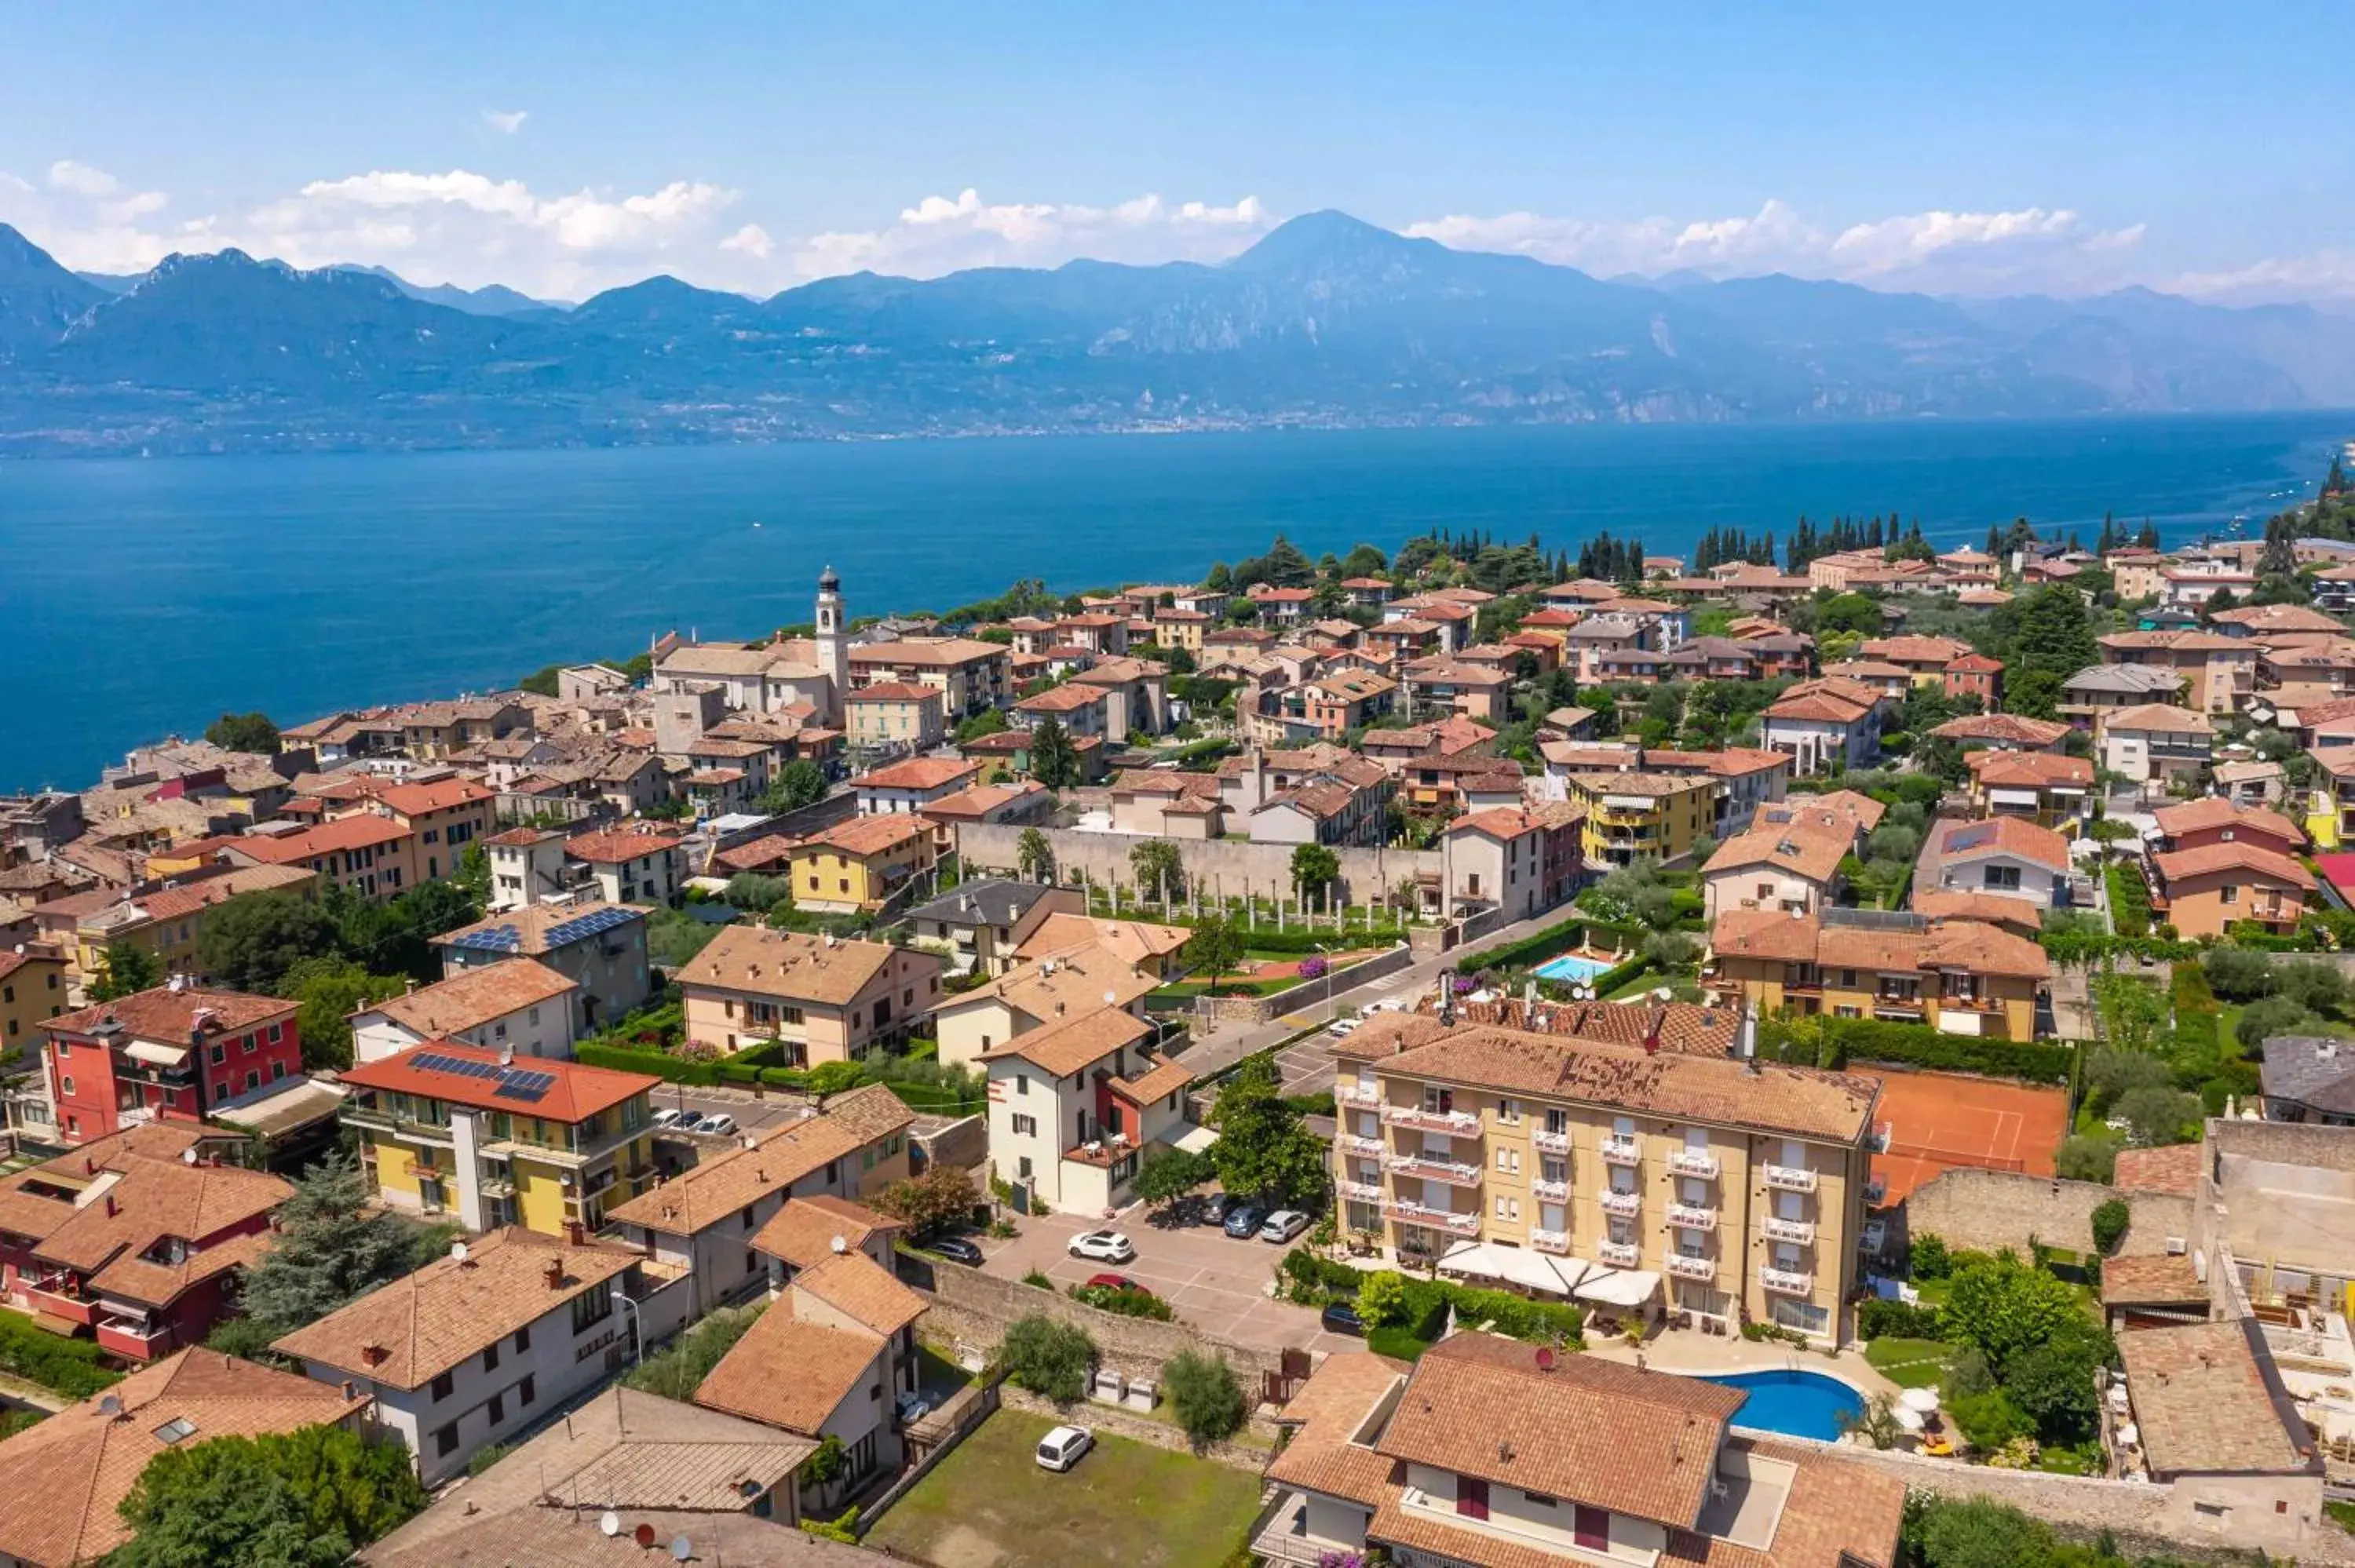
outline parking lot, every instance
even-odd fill
[[[1232,1239],[1212,1225],[1163,1228],[1146,1222],[1141,1208],[1111,1226],[1127,1234],[1139,1253],[1135,1261],[1118,1266],[1073,1258],[1067,1250],[1072,1237],[1103,1224],[1075,1216],[1055,1215],[1017,1218],[1020,1234],[1009,1241],[984,1241],[986,1273],[1018,1281],[1033,1268],[1045,1272],[1061,1290],[1104,1271],[1125,1275],[1171,1303],[1182,1321],[1209,1334],[1254,1348],[1326,1351],[1362,1348],[1361,1340],[1321,1330],[1316,1310],[1268,1298],[1266,1289],[1284,1248],[1252,1239]]]

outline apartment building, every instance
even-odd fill
[[[69,995],[67,985],[68,965],[57,949],[20,943],[12,950],[0,950],[0,1073],[11,1071],[39,1041],[38,1025],[66,1012]]]
[[[850,693],[845,703],[847,740],[855,747],[894,747],[922,750],[939,745],[944,736],[943,694],[939,689],[916,683],[883,682]]]
[[[2191,786],[2212,763],[2214,730],[2206,715],[2170,705],[2155,703],[2106,709],[2101,715],[2098,744],[2103,767],[2137,784],[2165,788],[2180,782]]]
[[[137,948],[155,957],[165,974],[202,981],[208,979],[198,956],[204,930],[212,909],[243,893],[270,891],[306,897],[318,878],[310,870],[290,865],[223,866],[215,864],[192,875],[172,876],[80,917],[74,927],[73,963],[77,972],[91,981],[104,976],[106,949],[118,944]]]
[[[2097,638],[2105,664],[2137,664],[2176,674],[2183,683],[2185,705],[2196,712],[2212,715],[2235,713],[2246,705],[2254,690],[2258,648],[2250,641],[2197,630],[2117,632]]]
[[[1097,941],[1091,931],[1073,943],[1052,950],[1025,950],[1019,962],[989,983],[943,1000],[933,1019],[942,1063],[969,1065],[1018,1035],[1105,1008],[1127,1011],[1142,1022],[1145,1000],[1157,983],[1138,953],[1124,953]]]
[[[846,1060],[905,1039],[915,1021],[940,1005],[943,959],[918,949],[737,924],[724,927],[677,976],[683,998],[687,1040],[732,1052],[773,1041],[783,1043],[786,1065],[803,1066]]]
[[[1645,860],[1673,863],[1688,857],[1696,843],[1711,831],[1716,819],[1717,780],[1712,777],[1646,772],[1584,772],[1569,775],[1563,781],[1566,801],[1583,811],[1583,854],[1589,866],[1600,869],[1625,866]]]
[[[1721,910],[1714,916],[1702,976],[1703,991],[1721,1001],[1743,1003],[1756,1012],[1876,1019],[1926,1024],[1943,1033],[2025,1042],[2036,1038],[2040,1002],[2051,979],[2050,960],[2037,941],[1977,919],[1937,919],[1824,909],[1803,915],[1770,908]]]
[[[2041,826],[2056,828],[2073,823],[2084,814],[2094,786],[2094,766],[2090,759],[2038,751],[1982,750],[1966,753],[1964,759],[1969,777],[1969,797],[1974,812],[1980,817],[2010,817],[2033,821]]]
[[[373,1396],[377,1424],[410,1448],[421,1480],[430,1488],[464,1473],[474,1452],[532,1432],[579,1395],[620,1371],[648,1343],[666,1337],[684,1320],[685,1294],[673,1273],[627,1249],[507,1228],[453,1245],[448,1255],[282,1338],[272,1346],[314,1381]]]
[[[357,800],[329,805],[326,817],[330,822],[363,813],[379,815],[400,824],[415,836],[416,873],[430,880],[455,874],[466,846],[490,834],[496,792],[472,780],[453,778],[418,783],[374,784]]]
[[[1018,700],[1008,715],[1015,725],[1033,731],[1049,722],[1056,723],[1072,737],[1105,737],[1109,728],[1109,697],[1104,691],[1072,681]]]
[[[1184,1117],[1183,1092],[1193,1081],[1193,1072],[1177,1061],[1150,1053],[1154,1025],[1116,1005],[1099,1005],[1023,1032],[984,1052],[978,1060],[988,1075],[988,1146],[993,1173],[1022,1192],[1021,1206],[1060,1213],[1103,1213],[1127,1202],[1145,1150],[1155,1142],[1178,1143],[1195,1130]]]
[[[848,914],[878,911],[900,894],[910,882],[930,871],[935,863],[935,832],[930,821],[919,814],[890,813],[851,817],[794,844],[788,857],[795,906],[811,912]]]
[[[1705,1041],[1657,1033],[1640,1044],[1483,1025],[1453,1025],[1428,1014],[1377,1017],[1337,1045],[1335,1172],[1348,1229],[1378,1239],[1387,1255],[1434,1262],[1465,1246],[1521,1248],[1582,1266],[1564,1295],[1593,1271],[1634,1276],[1614,1287],[1648,1305],[1666,1281],[1665,1308],[1730,1322],[1742,1316],[1796,1330],[1817,1344],[1847,1340],[1879,1086],[1877,1078],[1739,1059]],[[1458,1253],[1468,1270],[1515,1261]]]
[[[1495,905],[1510,920],[1523,919],[1566,901],[1584,880],[1582,808],[1564,802],[1532,806],[1493,807],[1448,822],[1443,842],[1446,901],[1451,908],[1469,903]]]
[[[1879,758],[1881,705],[1888,700],[1879,690],[1842,677],[1828,675],[1794,686],[1764,711],[1761,721],[1761,743],[1766,749],[1790,755],[1796,777],[1858,770],[1872,766]]]
[[[857,644],[847,653],[852,685],[860,686],[882,683],[925,685],[942,693],[944,719],[956,722],[1007,702],[1011,695],[1009,652],[1004,646],[964,638],[904,638],[885,641]]]
[[[238,865],[293,867],[314,873],[321,885],[346,887],[369,898],[384,899],[420,884],[423,862],[416,834],[396,820],[370,812],[361,812],[283,833],[250,832],[225,848],[224,856]]]
[[[573,835],[564,842],[568,861],[585,866],[588,878],[606,904],[661,904],[674,902],[683,892],[688,874],[684,849],[685,834],[647,824],[639,824]]]
[[[302,1071],[296,1003],[280,999],[173,984],[48,1018],[39,1025],[46,1038],[44,1065],[59,1138],[79,1145],[146,1121],[180,1120],[198,1122]]]
[[[1660,748],[1643,748],[1639,770],[1657,774],[1708,776],[1717,783],[1713,818],[1708,832],[1721,841],[1749,830],[1762,809],[1785,799],[1792,758],[1785,755],[1751,747],[1731,747],[1710,752],[1689,752]]]
[[[660,1078],[553,1059],[516,1060],[510,1052],[439,1040],[346,1070],[341,1080],[351,1092],[340,1115],[359,1135],[363,1167],[381,1202],[411,1213],[452,1217],[474,1233],[516,1224],[544,1235],[564,1235],[572,1225],[593,1233],[610,1205],[624,1202],[654,1177],[649,1095]]]
[[[913,814],[935,802],[980,781],[980,765],[956,758],[914,758],[868,772],[853,780],[858,815]]]
[[[442,980],[361,1009],[351,1015],[355,1059],[373,1063],[432,1040],[451,1040],[535,1058],[571,1058],[575,1041],[576,984],[554,969],[519,956],[464,969]]]
[[[1359,1351],[1329,1354],[1278,1417],[1293,1433],[1265,1473],[1279,1495],[1252,1551],[1265,1563],[1305,1565],[1374,1557],[1408,1564],[1478,1564],[1485,1568],[1570,1568],[1593,1563],[1740,1568],[1891,1568],[1899,1560],[1907,1490],[1900,1478],[1848,1460],[1828,1446],[1734,1433],[1742,1393],[1712,1383],[1470,1330],[1446,1338],[1411,1365]]]
[[[2154,917],[2174,927],[2183,940],[2226,937],[2235,923],[2254,922],[2274,936],[2295,932],[2318,886],[2299,859],[2277,852],[2261,840],[2250,839],[2153,854],[2149,863],[2155,874],[2151,900]]]
[[[433,938],[445,979],[518,957],[528,959],[572,982],[575,1038],[593,1033],[644,1004],[654,991],[654,976],[646,944],[644,910],[581,897],[563,904],[535,904],[496,914]]]

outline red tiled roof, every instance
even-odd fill
[[[502,1065],[498,1051],[436,1039],[393,1056],[346,1069],[340,1077],[346,1086],[415,1095],[474,1107],[535,1117],[569,1125],[620,1105],[662,1083],[659,1076],[590,1066],[574,1061],[535,1057],[517,1058],[509,1065],[514,1072],[541,1074],[553,1079],[538,1100],[526,1100],[496,1094],[502,1079],[420,1065],[421,1056],[450,1057],[496,1069]]]

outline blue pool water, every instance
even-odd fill
[[[1846,1383],[1814,1372],[1796,1371],[1771,1371],[1710,1377],[1702,1380],[1742,1390],[1749,1396],[1732,1418],[1736,1425],[1792,1436],[1830,1441],[1842,1436],[1841,1417],[1862,1413],[1863,1398]]]
[[[1604,962],[1577,955],[1564,953],[1537,967],[1533,972],[1540,978],[1551,980],[1573,982],[1592,980],[1594,977],[1606,971],[1611,966]]]

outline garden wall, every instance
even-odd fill
[[[1103,1364],[1124,1376],[1158,1379],[1163,1364],[1184,1350],[1222,1353],[1249,1390],[1256,1388],[1263,1373],[1281,1370],[1276,1353],[1224,1341],[1185,1324],[1131,1318],[1087,1306],[1063,1294],[955,1266],[934,1267],[932,1288],[922,1292],[929,1299],[929,1331],[994,1351],[1013,1321],[1040,1312],[1082,1328],[1095,1343]]]
[[[1295,895],[1290,866],[1294,845],[1227,841],[1148,840],[1145,836],[1061,829],[1039,829],[1049,842],[1060,878],[1067,881],[1082,870],[1093,884],[1133,888],[1135,881],[1127,858],[1137,843],[1167,842],[1179,850],[1188,878],[1203,880],[1205,893],[1231,898],[1247,895],[1288,899]],[[1381,898],[1402,879],[1422,873],[1442,874],[1444,859],[1440,852],[1383,848],[1336,847],[1345,895],[1352,904],[1360,906]],[[1029,829],[1015,824],[977,824],[960,827],[958,842],[966,866],[1013,875],[1018,865],[1020,839]],[[1139,918],[1150,918],[1150,907],[1135,911]]]
[[[2190,1238],[2193,1203],[2189,1197],[2155,1193],[2127,1194],[2104,1184],[1960,1167],[1945,1171],[1910,1194],[1902,1207],[1906,1235],[1936,1234],[1952,1248],[1993,1251],[2008,1247],[2026,1256],[2032,1240],[2083,1253],[2094,1249],[2090,1215],[2105,1202],[2123,1197],[2130,1210],[2130,1227],[2118,1250],[2123,1255],[2162,1254],[2168,1237]]]
[[[1169,1451],[1189,1453],[1257,1475],[1270,1463],[1276,1428],[1254,1411],[1249,1427],[1268,1442],[1268,1447],[1255,1447],[1229,1441],[1211,1442],[1197,1451],[1179,1426],[1092,1400],[1068,1408],[1007,1383],[1002,1385],[1000,1397],[1005,1407],[1060,1421],[1070,1418],[1099,1433],[1108,1433]],[[1247,1389],[1246,1397],[1256,1397]]]

